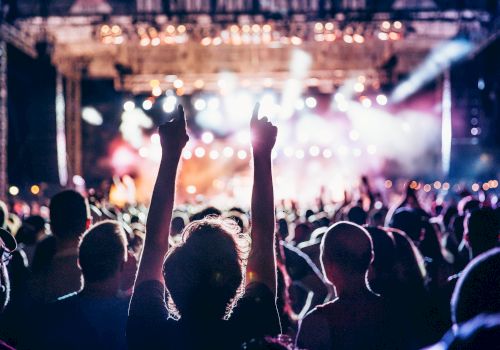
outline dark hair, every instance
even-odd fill
[[[85,231],[88,218],[90,217],[88,204],[85,198],[77,192],[72,190],[66,190],[57,194],[51,199],[49,207],[50,211],[50,221],[52,232],[54,235],[60,238],[75,238],[80,236]]]
[[[356,206],[351,207],[348,211],[347,216],[348,221],[350,221],[354,223],[359,225],[363,225],[366,224],[367,218],[367,213],[361,207],[356,205]]]
[[[45,226],[45,220],[41,216],[35,215],[27,218],[19,229],[16,235],[16,239],[18,243],[23,243],[27,245],[33,245],[37,243],[37,236],[40,231],[44,230]]]
[[[400,208],[395,212],[390,221],[389,226],[403,231],[410,238],[414,241],[420,241],[421,235],[422,225],[422,221],[420,216],[416,210],[404,208]]]
[[[323,237],[321,244],[321,259],[324,266],[331,264],[341,267],[343,271],[348,273],[365,274],[369,267],[374,255],[373,250],[373,243],[371,238],[367,231],[361,226],[349,222],[341,221],[331,226]]]
[[[233,220],[212,216],[208,216],[201,220],[194,221],[185,227],[182,236],[182,241],[168,252],[163,265],[163,272],[168,295],[168,307],[171,314],[176,317],[180,316],[189,318],[202,317],[217,319],[229,316],[234,305],[243,293],[245,270],[249,244],[248,236],[241,233],[239,227]],[[242,243],[247,244],[246,248]]]
[[[500,225],[497,217],[493,209],[489,208],[482,208],[474,211],[468,215],[467,226],[467,231],[469,243],[472,249],[477,253],[483,252],[494,247],[498,244],[498,239],[500,231]]]
[[[373,242],[374,256],[374,260],[372,264],[373,268],[370,273],[370,285],[374,291],[383,294],[389,287],[394,279],[394,271],[396,251],[393,237],[379,227],[366,227],[366,229],[369,233]]]
[[[79,262],[85,282],[93,282],[102,281],[113,276],[121,267],[122,263],[127,260],[127,242],[125,234],[120,224],[115,221],[107,220],[95,225],[85,233],[81,242],[79,254]]]
[[[499,296],[500,286],[500,274],[497,272],[500,265],[500,248],[496,248],[480,255],[471,261],[461,275],[454,290],[451,302],[452,319],[454,323],[461,323],[471,319],[475,316],[484,313],[496,313],[500,312],[500,300]]]

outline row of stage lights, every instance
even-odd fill
[[[203,27],[195,25],[169,24],[161,27],[143,24],[136,25],[132,33],[128,33],[126,29],[117,24],[103,24],[97,29],[99,39],[102,43],[118,45],[125,43],[129,39],[137,39],[140,45],[145,47],[152,46],[183,44],[189,41],[197,42],[203,46],[231,45],[235,46],[246,45],[301,45],[306,41],[321,42],[330,42],[339,41],[349,44],[363,44],[368,39],[376,38],[381,41],[397,41],[404,37],[405,31],[403,23],[399,21],[383,21],[376,24],[365,25],[361,24],[353,24],[345,25],[339,22],[313,22],[296,24],[289,28],[268,23],[264,24],[234,24],[223,26],[215,24],[210,27]]]
[[[416,190],[422,190],[428,193],[433,189],[438,190],[448,191],[451,186],[449,182],[442,182],[437,180],[432,183],[422,183],[414,180],[409,183],[409,188]],[[498,188],[498,180],[493,179],[488,181],[481,184],[476,182],[471,185],[470,188],[473,192],[477,192],[481,190],[486,191]],[[390,180],[386,180],[384,183],[385,188],[389,189],[393,187],[393,182]],[[455,190],[459,190],[461,186],[456,185]]]

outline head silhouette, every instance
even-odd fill
[[[120,224],[115,221],[107,220],[95,225],[85,233],[80,244],[79,255],[79,262],[85,282],[87,283],[104,281],[115,276],[122,269],[123,265],[127,259],[127,242],[125,234]]]
[[[498,245],[500,230],[500,224],[494,210],[490,208],[482,208],[474,211],[467,215],[465,227],[465,236],[472,251],[474,256],[475,256],[497,246]]]
[[[364,278],[374,257],[372,239],[366,230],[359,225],[348,222],[341,221],[331,226],[323,237],[321,244],[321,261],[326,278],[335,285],[336,275],[340,274],[344,277],[357,278]]]
[[[244,278],[244,268],[246,264],[246,254],[239,244],[241,237],[239,226],[233,220],[210,216],[191,223],[184,229],[181,242],[170,250],[165,259],[163,269],[164,278],[169,298],[168,306],[171,313],[186,319],[221,319],[229,313],[236,300],[242,295]]]
[[[89,207],[85,198],[77,192],[72,190],[66,190],[57,194],[51,199],[49,208],[50,210],[50,223],[53,234],[57,237],[63,239],[75,239],[82,235],[87,228],[90,216]]]
[[[454,290],[451,302],[452,319],[455,324],[460,324],[482,313],[500,313],[500,299],[498,296],[500,289],[500,275],[497,270],[500,265],[500,248],[496,248],[480,255],[471,261],[461,275]]]

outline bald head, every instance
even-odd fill
[[[360,226],[349,222],[338,222],[330,227],[322,239],[321,248],[321,260],[323,265],[327,271],[329,266],[335,266],[337,269],[349,274],[360,274],[364,275],[368,269],[373,259],[373,244],[371,238],[366,230]]]

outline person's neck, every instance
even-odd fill
[[[82,295],[90,297],[106,298],[115,297],[117,296],[119,291],[120,285],[120,278],[116,277],[112,277],[103,281],[90,282],[84,281],[84,286],[81,292]]]
[[[333,282],[336,292],[338,298],[360,295],[370,293],[372,293],[370,289],[367,287],[366,280],[364,275],[345,275],[337,274]]]
[[[61,238],[57,237],[57,250],[60,251],[74,249],[78,249],[79,244],[80,240],[79,237],[65,238]]]

